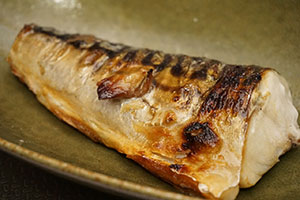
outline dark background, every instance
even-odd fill
[[[89,199],[121,200],[125,200],[125,198],[102,192],[93,189],[83,185],[81,185],[52,174],[48,172],[11,155],[7,153],[0,150],[0,200],[37,200],[70,199],[74,200],[78,199],[91,200]]]

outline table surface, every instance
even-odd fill
[[[70,199],[74,200],[79,199],[83,199],[87,200],[92,199],[119,200],[125,198],[118,197],[107,193],[101,192],[83,185],[78,184],[74,182],[70,181],[52,174],[29,163],[0,150],[0,200],[12,200],[25,199],[36,200],[43,199],[41,200],[54,199]]]

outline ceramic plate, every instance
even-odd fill
[[[244,1],[165,1],[154,0],[148,1],[115,1],[103,0],[99,1],[67,0],[56,0],[6,1],[2,0],[0,4],[0,148],[31,162],[77,181],[86,183],[101,190],[106,190],[147,199],[194,199],[194,197],[188,197],[164,182],[155,177],[124,156],[99,144],[95,144],[81,133],[59,120],[39,103],[31,92],[10,73],[9,67],[5,59],[16,35],[25,23],[36,23],[43,26],[51,26],[69,32],[90,33],[114,42],[119,42],[134,46],[162,50],[169,53],[180,53],[196,56],[204,56],[235,64],[253,64],[274,68],[278,71],[288,80],[293,96],[295,107],[300,110],[300,78],[300,55],[300,3],[296,1],[252,1],[248,3]],[[300,148],[295,148],[279,159],[282,160],[264,176],[255,187],[241,191],[237,199],[300,199]]]

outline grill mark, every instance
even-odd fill
[[[159,64],[153,64],[152,59],[157,52],[158,54],[158,51],[150,51],[150,53],[146,54],[148,55],[144,57],[141,62],[142,64],[147,66],[151,65],[155,67],[156,72],[159,72],[163,70],[172,60],[172,56],[169,54],[165,54],[164,57],[163,61]]]
[[[193,72],[191,76],[190,77],[191,79],[195,79],[204,80],[207,78],[207,68],[203,67],[205,68],[203,68],[200,70]]]
[[[123,61],[128,62],[133,61],[136,56],[137,52],[137,50],[132,51],[127,52],[127,54],[123,57]]]
[[[171,68],[171,74],[174,76],[178,77],[182,75],[183,73],[184,75],[183,66],[182,66],[184,59],[185,61],[185,57],[184,55],[180,55],[178,58],[178,60],[176,64],[176,65]]]
[[[245,73],[237,67],[235,73],[230,77],[224,73],[224,67],[221,73],[215,78],[219,78],[218,90],[216,85],[210,91],[204,103],[202,104],[201,109],[202,114],[210,112],[215,109],[233,108],[234,112],[238,112],[242,108],[244,109],[246,100],[241,100],[247,98],[247,94],[253,90],[253,88],[261,79],[260,71],[255,71],[250,75],[244,76]],[[204,61],[205,66],[201,69],[193,72],[189,78],[192,79],[206,80],[208,68],[221,62],[199,57],[190,57],[193,61],[187,65],[190,67],[200,67]],[[160,64],[156,65],[152,63],[153,56],[159,51],[152,51],[144,48],[145,55],[148,51],[149,53],[140,61],[144,65],[151,65],[155,67],[155,71],[159,72],[165,69],[169,65],[173,58],[173,56],[169,54],[165,55],[163,60]],[[121,44],[110,43],[108,45],[124,47],[116,50],[113,50],[103,47],[100,42],[95,42],[92,46],[83,48],[92,51],[99,50],[106,54],[110,60],[129,47]],[[34,25],[30,25],[34,32],[49,35],[64,41],[65,41],[75,38],[80,34],[61,34],[54,30],[56,29],[38,27]],[[182,76],[184,72],[183,68],[184,56],[177,56],[178,61],[175,66],[172,67],[170,71],[174,77]],[[133,51],[128,51],[126,55],[123,57],[123,61],[129,62],[137,57],[138,49]],[[86,42],[83,40],[68,41],[68,43],[76,48],[82,48],[82,45]],[[227,88],[235,88],[239,86],[239,92],[237,92],[233,95]],[[165,90],[169,90],[170,88],[166,86],[160,86],[161,89]],[[98,66],[94,68],[97,70],[101,67]],[[224,92],[225,89],[228,92]]]
[[[93,69],[93,73],[97,72],[104,64],[108,59],[108,58],[106,55],[104,58],[100,59],[101,60],[95,63]]]
[[[82,46],[80,45],[83,45],[87,43],[83,40],[74,40],[76,41],[67,42],[76,48],[78,49]]]
[[[159,64],[155,66],[156,71],[159,72],[163,70],[172,60],[172,56],[170,54],[166,54],[164,57],[164,60]]]
[[[33,26],[33,31],[36,33],[40,33],[55,37],[63,41],[67,41],[71,39],[75,38],[80,35],[78,34],[60,34],[55,31],[55,29],[49,28],[44,28],[36,26]],[[113,50],[103,47],[100,42],[95,42],[93,45],[86,49],[93,51],[96,50],[100,50],[104,52],[109,58],[114,58],[115,56],[129,47],[125,45],[114,43],[109,43],[110,45],[115,46],[121,46],[123,47],[118,50]],[[82,45],[86,43],[84,40],[74,40],[76,41],[71,41],[67,43],[77,48],[81,48],[81,44]]]
[[[93,45],[88,48],[91,51],[99,50],[104,52],[110,59],[115,57],[119,52],[120,51],[115,51],[102,47],[100,42],[95,42]]]
[[[203,63],[204,64],[197,65],[197,67],[201,67],[201,66],[203,67],[199,70],[194,71],[191,75],[190,78],[190,79],[194,79],[205,80],[207,79],[207,76],[208,70],[217,65],[221,63],[220,62],[216,60],[208,60]]]
[[[80,34],[61,34],[55,33],[56,31],[55,29],[49,28],[44,28],[36,26],[35,27],[34,25],[33,30],[35,33],[39,33],[46,34],[46,35],[55,37],[64,41],[68,40],[75,37],[79,35]]]
[[[211,67],[212,66],[221,64],[220,61],[212,59],[210,59],[206,61],[208,67]]]
[[[199,57],[191,57],[191,59],[196,63],[192,64],[193,67],[197,67],[202,61],[203,63],[203,58]]]
[[[220,79],[218,81],[209,92],[202,105],[201,104],[200,114],[204,115],[207,114],[215,113],[220,110],[230,110],[234,114],[241,113],[242,117],[246,117],[248,113],[248,107],[252,92],[261,79],[261,74],[265,69],[255,66],[242,66],[226,65],[222,70]]]
[[[248,86],[252,84],[250,83],[254,82],[252,81],[257,82],[261,80],[261,76],[260,73],[256,72],[248,78],[246,78],[243,82],[243,86]]]
[[[164,57],[163,61],[159,64],[158,65],[154,65],[152,61],[153,56],[158,52],[156,51],[152,51],[147,49],[146,50],[151,52],[149,54],[142,59],[141,63],[144,65],[153,65],[155,68],[156,72],[159,72],[165,69],[170,62],[172,61],[172,57],[170,54],[166,54]],[[64,41],[77,37],[80,34],[56,34],[55,29],[51,29],[47,30],[48,29],[36,26],[33,26],[34,32],[38,33],[42,33],[51,36],[53,36]],[[95,42],[94,44],[87,48],[88,50],[92,51],[99,50],[106,54],[110,59],[114,58],[117,55],[122,51],[128,48],[130,48],[123,45],[124,47],[117,51],[112,50],[101,46],[101,42]],[[178,57],[178,61],[176,65],[172,67],[171,72],[172,76],[180,76],[184,73],[182,67],[182,63],[185,57],[186,56],[182,55]],[[128,62],[129,62],[135,58],[138,51],[134,50],[135,51],[130,51],[124,56],[123,61]],[[81,48],[82,45],[86,43],[84,40],[77,40],[69,42],[68,43],[76,48]],[[113,46],[117,46],[121,44],[110,43],[109,44]]]
[[[151,51],[148,55],[143,58],[141,62],[143,65],[153,65],[152,60],[153,57],[156,52],[155,51]]]

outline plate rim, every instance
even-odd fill
[[[39,153],[8,141],[0,137],[0,149],[6,152],[11,155],[16,157],[56,175],[66,178],[72,181],[80,183],[101,191],[108,193],[118,193],[118,195],[128,195],[126,196],[142,199],[156,200],[160,199],[171,200],[179,200],[183,199],[190,200],[203,200],[205,198],[188,196],[183,194],[172,192],[157,188],[154,188],[150,186],[145,186],[135,183],[117,178],[107,175],[96,172],[71,164],[61,160],[53,158],[41,153]]]

